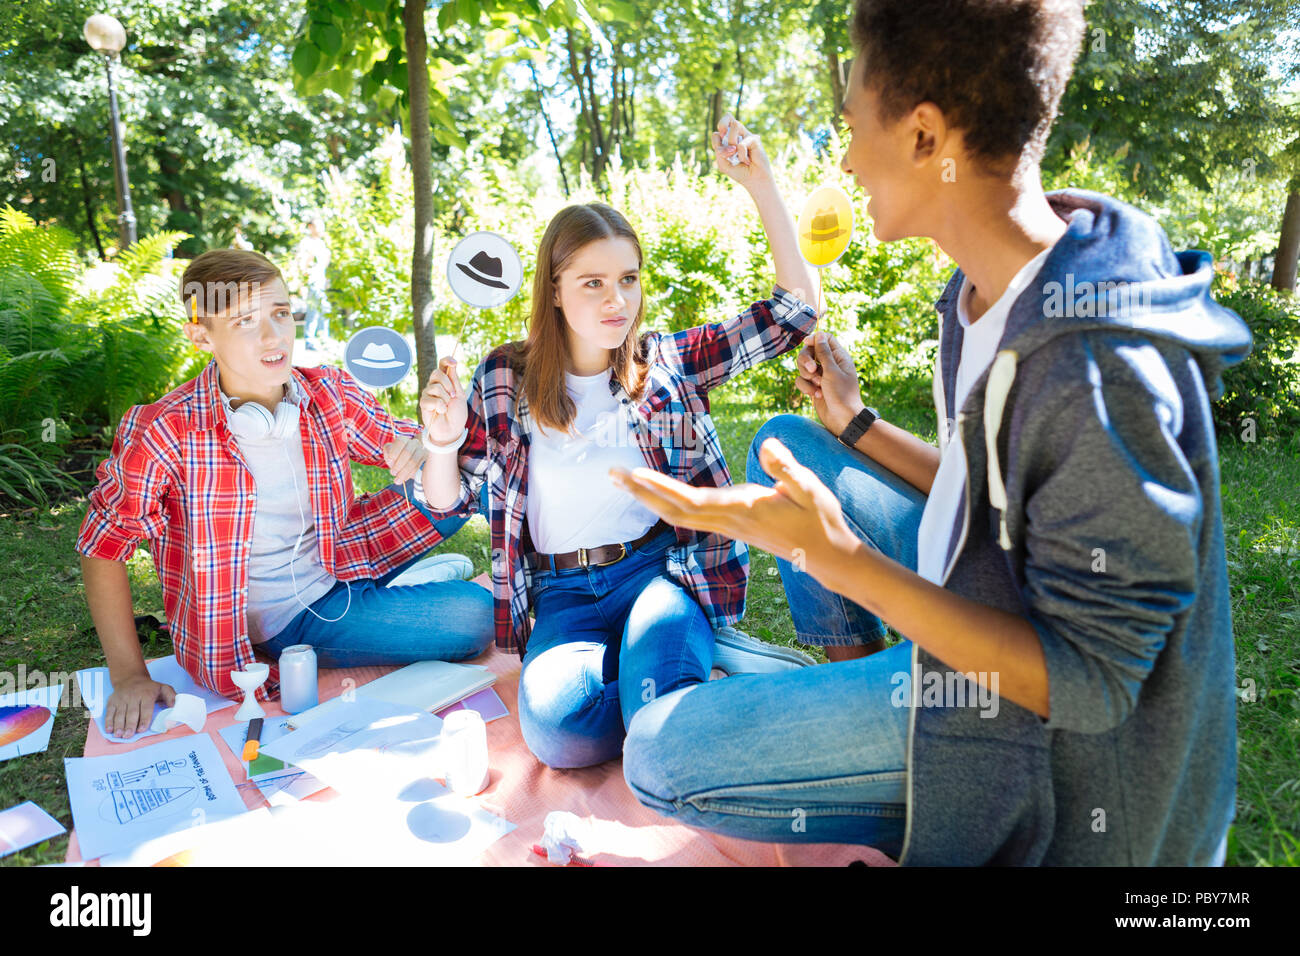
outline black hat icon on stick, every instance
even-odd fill
[[[500,280],[503,273],[502,263],[499,258],[490,255],[485,251],[479,250],[470,260],[468,265],[458,262],[456,264],[457,268],[481,284],[500,289],[509,289],[508,285]]]

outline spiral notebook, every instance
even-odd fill
[[[420,661],[412,664],[356,688],[355,695],[427,712],[436,712],[492,685],[497,677],[484,666],[460,664],[438,661]],[[329,713],[342,704],[342,697],[336,697],[288,718],[289,728],[297,729]]]

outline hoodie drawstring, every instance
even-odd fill
[[[999,512],[999,546],[1004,550],[1010,550],[1011,544],[1007,524],[1007,496],[998,454],[998,436],[1008,395],[1015,378],[1018,356],[1014,350],[1003,350],[996,355],[989,372],[985,391],[984,412],[984,424],[987,464],[988,494],[990,505]]]

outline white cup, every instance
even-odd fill
[[[440,751],[444,765],[445,780],[450,789],[463,795],[473,795],[482,791],[488,783],[488,755],[485,723],[478,711],[463,709],[449,713],[443,720]]]

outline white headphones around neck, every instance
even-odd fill
[[[236,408],[227,407],[229,428],[236,438],[257,439],[282,439],[292,433],[292,429],[298,426],[300,415],[300,409],[298,405],[286,399],[281,401],[277,406],[274,414],[256,401],[245,401]]]

